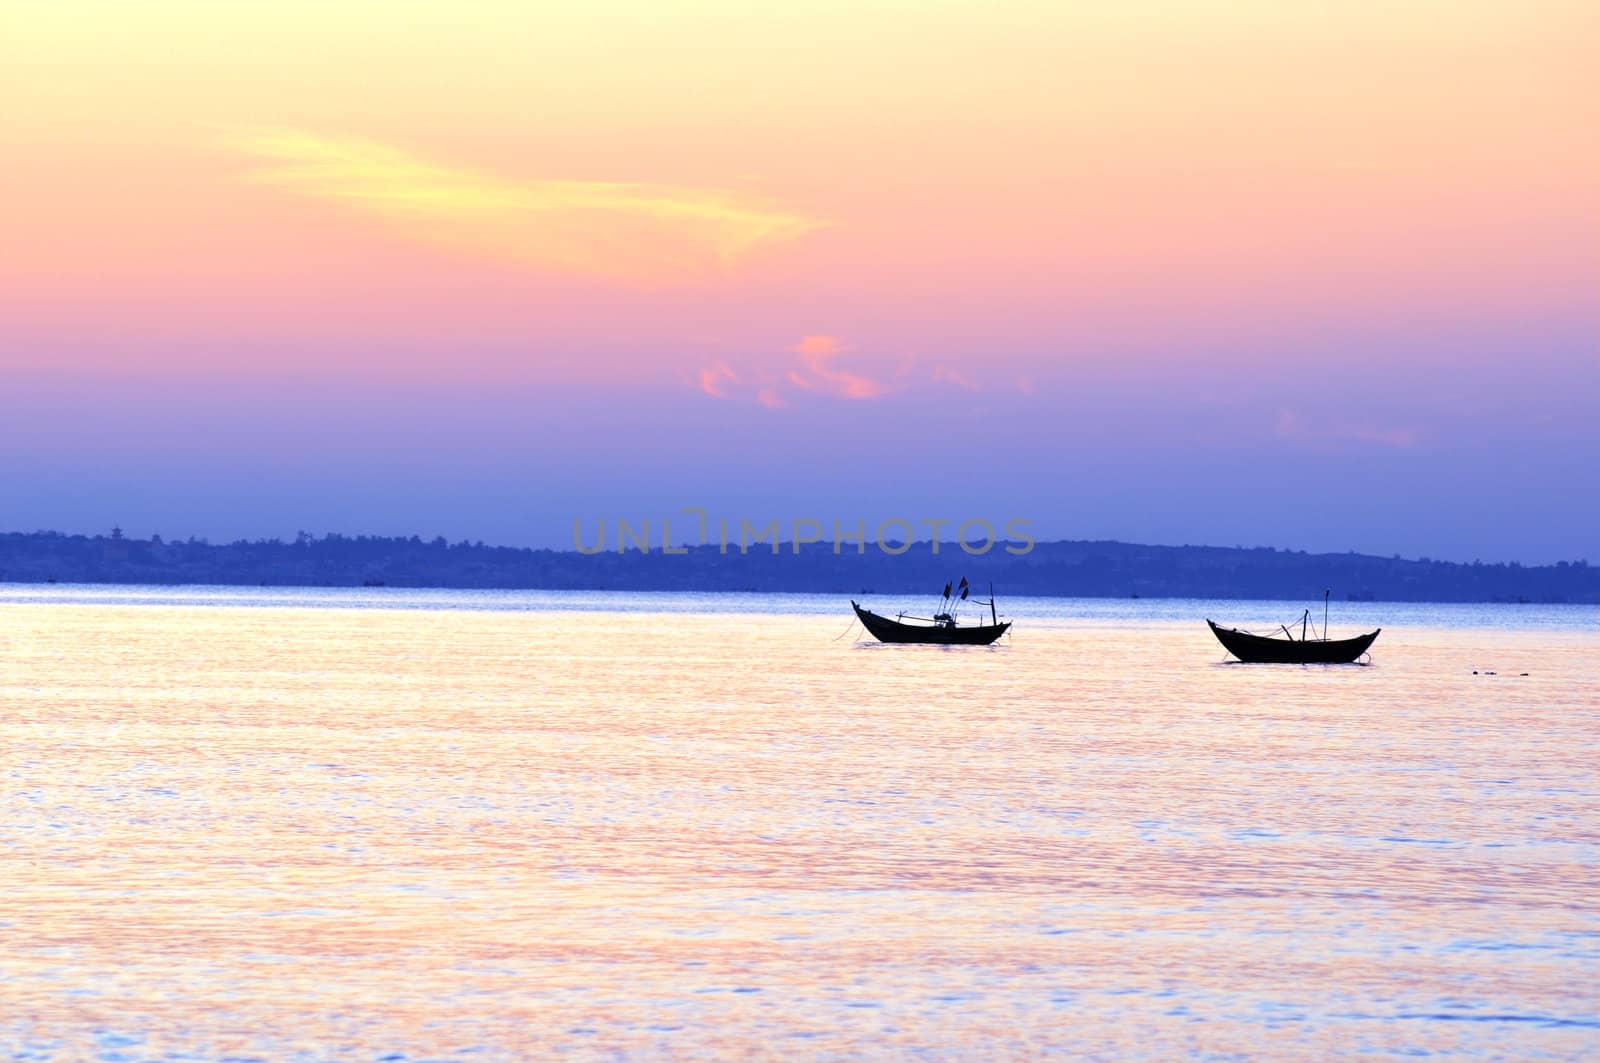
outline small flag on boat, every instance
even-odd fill
[[[948,581],[944,587],[943,597],[948,598],[950,597],[952,590],[952,586]]]
[[[969,588],[963,585],[960,595],[961,600],[966,600],[969,592]]]
[[[959,586],[964,589],[968,587],[968,581],[965,576],[961,578]]]

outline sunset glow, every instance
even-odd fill
[[[1593,206],[1600,168],[1592,4],[1360,4],[1328,9],[1174,0],[1155,4],[810,4],[780,12],[737,5],[308,4],[5,5],[0,20],[5,251],[0,252],[0,371],[56,403],[34,404],[47,448],[52,425],[111,417],[163,468],[177,446],[168,415],[101,412],[136,380],[174,401],[282,389],[362,404],[375,388],[429,396],[434,444],[458,484],[488,434],[547,449],[471,396],[530,395],[589,424],[622,416],[621,427],[688,418],[726,450],[765,415],[767,455],[791,472],[869,410],[888,433],[1001,417],[1033,453],[1080,449],[1079,427],[1150,496],[1177,463],[1211,446],[1335,455],[1398,452],[1450,465],[1452,484],[1472,481],[1466,451],[1504,433],[1539,451],[1600,461],[1600,442],[1581,411],[1600,388],[1600,224]],[[752,497],[778,480],[735,459],[707,489]],[[244,407],[237,415],[294,462],[299,442]],[[1332,543],[1386,548],[1383,531],[1352,526]],[[1151,537],[1174,532],[1136,517],[1099,533]],[[1458,551],[1519,549],[1491,536],[1458,544]],[[43,503],[53,489],[32,480],[12,486]],[[308,499],[306,519],[325,525],[338,515]],[[63,443],[56,460],[89,461],[78,443]],[[546,480],[563,517],[577,499]],[[616,467],[617,505],[636,485]],[[1546,526],[1570,525],[1580,514],[1551,510]]]
[[[248,175],[260,183],[292,193],[338,202],[390,221],[400,235],[542,270],[664,282],[716,266],[728,266],[760,244],[793,238],[820,226],[821,222],[768,209],[726,193],[665,186],[572,181],[511,182],[475,172],[432,165],[393,148],[366,142],[333,142],[292,130],[239,137],[238,148],[265,161]]]

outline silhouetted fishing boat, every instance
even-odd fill
[[[932,617],[909,616],[903,613],[892,619],[863,608],[852,599],[851,604],[855,614],[867,631],[881,642],[953,645],[990,645],[1005,633],[1012,623],[999,621],[991,588],[991,598],[985,602],[975,600],[975,604],[986,604],[990,607],[992,624],[962,627],[957,623],[955,612],[959,603],[968,599],[969,585],[964,577],[957,588],[946,584],[939,608]]]
[[[1220,643],[1242,663],[1344,664],[1354,662],[1368,650],[1380,632],[1381,628],[1360,636],[1338,640],[1327,640],[1327,596],[1325,592],[1325,618],[1322,638],[1307,638],[1308,611],[1303,615],[1301,637],[1297,640],[1287,625],[1279,625],[1283,636],[1263,636],[1220,626],[1207,618],[1207,623]]]

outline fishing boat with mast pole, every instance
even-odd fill
[[[955,645],[990,645],[1007,632],[1012,623],[999,621],[992,586],[989,600],[971,599],[972,604],[989,606],[991,613],[991,623],[962,626],[958,623],[956,615],[961,603],[969,601],[970,585],[964,576],[957,585],[945,584],[940,602],[932,617],[921,617],[900,613],[894,618],[882,616],[864,608],[852,599],[851,604],[856,616],[869,633],[883,643]]]
[[[1329,591],[1325,590],[1325,609],[1323,630],[1320,638],[1308,638],[1309,609],[1303,613],[1300,638],[1296,639],[1288,624],[1279,625],[1283,637],[1258,635],[1232,628],[1221,627],[1208,618],[1207,623],[1215,636],[1227,651],[1243,663],[1352,664],[1368,651],[1381,629],[1347,639],[1331,640],[1327,637]]]

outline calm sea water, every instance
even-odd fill
[[[843,600],[797,597],[7,586],[0,601],[0,1058],[52,1060],[502,1060],[555,1058],[1026,1058],[1053,1051],[1106,1059],[1431,1058],[1575,1060],[1600,1056],[1600,620],[1593,607],[1334,605],[1334,635],[1383,626],[1370,668],[1227,665],[1201,617],[1266,628],[1300,616],[1300,604],[1012,600],[1016,634],[989,650],[857,645]]]

